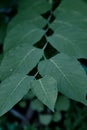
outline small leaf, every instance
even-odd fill
[[[61,112],[55,112],[52,118],[52,119],[54,122],[58,122],[62,119],[62,115]]]
[[[20,103],[19,101],[19,106],[22,108],[26,108],[27,106],[27,105],[26,101],[21,101]],[[24,99],[24,98],[23,97],[23,99]]]
[[[37,80],[33,81],[32,84],[32,90],[35,95],[36,95],[39,100],[47,106],[53,111],[54,111],[54,108],[57,97],[58,92],[57,87],[57,83],[55,79],[49,76],[45,76],[44,78]]]
[[[56,108],[55,106],[56,111],[59,111],[57,112],[62,111],[67,111],[68,110],[70,106],[70,102],[68,98],[67,97],[62,95],[63,96],[59,96],[57,101],[56,104]]]
[[[49,123],[50,123],[52,119],[52,115],[49,115],[45,114],[47,115],[43,114],[45,115],[40,115],[39,119],[41,124],[45,125],[49,125]]]
[[[46,61],[41,62],[39,65],[38,70],[39,68],[39,73],[44,76],[45,75],[50,75],[52,76],[57,80],[58,84],[58,90],[65,95],[74,100],[81,102],[86,105],[87,105],[87,101],[86,97],[87,93],[87,76],[84,70],[80,64],[74,57],[70,57],[64,54],[59,54],[50,59]]]
[[[29,91],[30,87],[30,83],[32,79],[31,77],[26,76],[18,74],[16,74],[12,76],[3,81],[0,85],[0,116],[1,116],[7,112],[9,110],[18,102],[22,99],[25,94]]]
[[[31,108],[36,111],[41,112],[43,111],[44,107],[44,105],[37,99],[33,99],[35,100],[32,100],[31,104]]]

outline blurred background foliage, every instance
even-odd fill
[[[17,130],[15,129],[24,130],[53,130],[86,130],[87,126],[87,107],[86,107],[83,105],[74,101],[70,100],[64,96],[60,94],[60,95],[56,103],[55,110],[54,114],[53,112],[52,112],[38,100],[33,96],[32,97],[32,92],[28,95],[30,96],[23,97],[25,98],[21,101],[16,105],[15,105],[13,109],[11,110],[6,114],[0,118],[0,130]]]
[[[56,103],[55,110],[54,114],[53,112],[52,112],[38,100],[36,99],[32,93],[33,92],[30,92],[24,97],[22,101],[21,101],[16,105],[15,105],[13,109],[8,112],[8,113],[1,117],[0,118],[0,130],[17,130],[15,129],[22,130],[52,130],[86,130],[87,128],[87,107],[86,107],[80,103],[70,100],[66,97],[60,94]],[[17,12],[18,6],[18,0],[2,0],[4,1],[0,1],[0,59],[2,58],[3,54],[3,44],[6,33],[8,23]],[[87,2],[87,0],[84,0],[84,2]],[[84,67],[85,69],[85,66]]]

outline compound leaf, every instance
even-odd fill
[[[57,9],[54,13],[55,17],[56,17],[55,21],[51,24],[51,28],[56,31],[54,33],[54,34],[48,38],[48,40],[54,48],[55,48],[60,52],[62,52],[71,56],[75,56],[77,58],[87,58],[87,49],[86,51],[87,45],[87,5],[81,0],[77,1],[69,0],[63,0],[61,4],[60,8]],[[72,2],[72,6],[71,4]]]
[[[58,87],[59,91],[67,96],[72,99],[83,103],[83,104],[87,105],[86,94],[87,96],[87,76],[84,70],[80,64],[74,57],[70,57],[64,54],[59,54],[50,59],[46,61],[42,61],[39,65],[38,69],[39,69],[40,74],[44,76],[45,75],[50,75],[54,77],[57,81],[58,83]]]

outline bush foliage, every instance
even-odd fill
[[[87,60],[86,62],[87,56],[87,6],[86,1],[80,0],[64,0],[60,1],[56,0],[52,1],[53,0],[25,0],[27,1],[22,0],[16,1],[8,0],[4,0],[0,2],[0,82],[1,80],[0,87],[0,117],[8,111],[24,97],[28,97],[32,90],[32,95],[36,96],[39,100],[35,99],[32,104],[32,109],[36,109],[38,111],[43,111],[43,104],[47,106],[51,111],[56,111],[53,116],[49,115],[40,115],[40,119],[41,123],[45,125],[50,123],[51,120],[57,121],[61,120],[61,110],[66,111],[69,107],[69,100],[67,97],[83,104],[87,106],[87,74],[86,76],[87,68]],[[60,93],[66,96],[59,96]]]

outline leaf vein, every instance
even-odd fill
[[[72,87],[73,89],[73,84],[71,83],[67,77],[63,72],[59,66],[51,59],[50,60],[55,66],[63,76]]]

